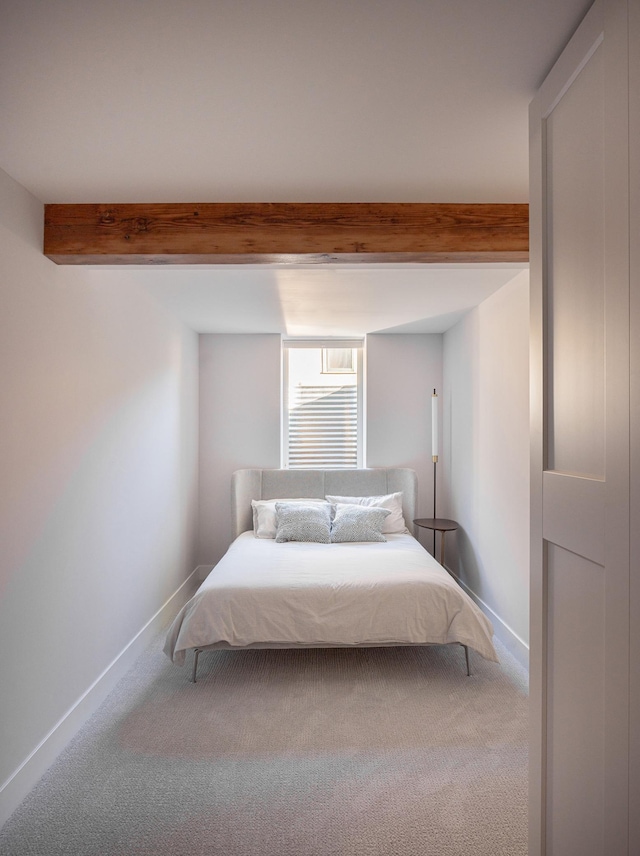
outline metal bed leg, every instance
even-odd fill
[[[468,646],[464,645],[462,647],[464,648],[465,654],[467,672],[467,676],[471,676],[470,668],[470,664]]]
[[[194,655],[192,675],[192,682],[196,684],[196,676],[198,663],[198,659],[200,652],[200,648],[194,648]]]

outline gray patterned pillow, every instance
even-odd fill
[[[290,541],[330,543],[332,505],[311,504],[276,502],[277,526],[275,540],[280,543]]]
[[[386,518],[391,514],[390,510],[382,508],[347,504],[337,504],[331,528],[331,539],[332,543],[349,542],[383,542],[387,540],[381,531]]]
[[[403,497],[403,492],[399,491],[388,495],[372,496],[341,496],[327,495],[325,498],[330,502],[334,504],[351,504],[369,507],[378,507],[387,508],[392,512],[383,525],[383,534],[402,533],[409,533],[404,518],[402,503]]]

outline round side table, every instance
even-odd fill
[[[414,524],[420,527],[440,532],[441,533],[440,548],[440,563],[444,568],[445,564],[445,538],[446,532],[456,530],[460,527],[456,521],[442,518],[420,518],[412,520]]]

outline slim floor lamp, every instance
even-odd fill
[[[436,518],[436,496],[438,449],[438,395],[434,387],[432,398],[432,451],[433,473],[433,517]],[[434,528],[433,535],[433,554],[435,558],[436,544],[436,532]]]

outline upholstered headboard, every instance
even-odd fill
[[[232,520],[235,531],[235,537],[253,527],[251,500],[306,497],[323,498],[328,495],[364,496],[383,495],[403,491],[403,514],[408,528],[413,534],[417,491],[417,477],[414,470],[406,468],[372,468],[368,469],[341,469],[337,470],[299,469],[241,469],[232,474]]]

